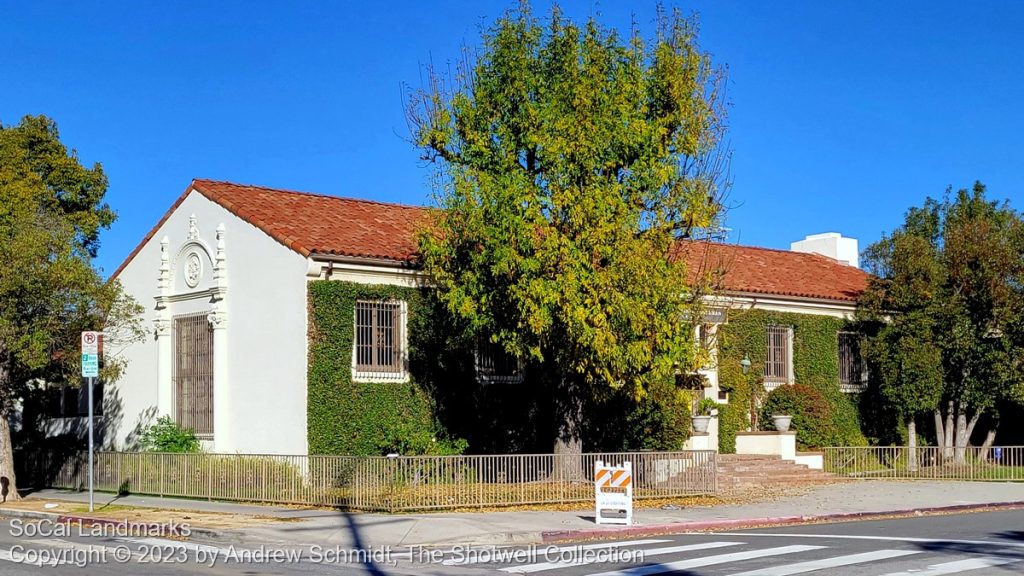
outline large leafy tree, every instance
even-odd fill
[[[32,385],[78,382],[76,374],[80,331],[104,329],[109,333],[105,376],[115,375],[121,365],[111,353],[121,342],[138,337],[137,305],[125,296],[116,282],[106,282],[91,264],[99,245],[99,232],[113,222],[115,214],[102,200],[108,183],[100,165],[88,169],[61,143],[55,122],[47,118],[27,116],[18,125],[0,126],[0,259],[5,263],[0,269],[0,475],[7,480],[8,498],[17,498],[9,418]]]
[[[542,23],[525,4],[501,17],[484,35],[478,55],[464,59],[452,76],[431,73],[427,87],[413,93],[407,108],[416,143],[436,167],[437,219],[421,238],[422,261],[448,308],[475,333],[521,359],[539,363],[551,380],[550,401],[556,414],[556,453],[578,453],[584,403],[620,391],[641,397],[657,386],[674,386],[675,376],[694,366],[696,351],[688,318],[695,318],[700,299],[680,259],[671,257],[680,239],[699,239],[718,224],[725,181],[723,73],[697,45],[695,21],[676,14],[661,14],[654,39],[646,41],[635,28],[626,39],[591,19],[581,26],[567,20],[556,7]]]
[[[866,250],[866,263],[875,276],[860,302],[861,318],[875,322],[878,328],[865,349],[880,371],[882,395],[904,420],[915,433],[917,416],[932,412],[936,436],[947,457],[962,461],[977,422],[985,413],[993,413],[1000,401],[1024,402],[1024,228],[1020,215],[1007,204],[988,200],[980,182],[970,190],[961,190],[942,201],[931,199],[907,212],[904,225]],[[987,443],[994,441],[994,429],[988,434]]]

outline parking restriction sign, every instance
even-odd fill
[[[100,332],[82,332],[81,337],[81,347],[82,357],[81,362],[82,376],[88,378],[95,378],[99,376],[99,352]]]

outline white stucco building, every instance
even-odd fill
[[[422,208],[195,179],[114,274],[145,310],[146,339],[119,352],[129,364],[123,377],[105,388],[105,444],[108,449],[131,449],[140,431],[160,415],[169,415],[198,432],[209,450],[226,453],[308,454],[307,425],[307,283],[312,279],[334,279],[367,284],[417,285],[426,281],[414,266],[416,229],[428,210]],[[843,246],[843,260],[850,260],[848,238],[816,243],[813,254],[722,245],[688,251],[692,256],[712,261],[723,270],[718,305],[846,317],[853,313],[855,297],[866,283],[866,275],[857,268],[821,255],[832,245]],[[404,378],[404,310],[376,308],[357,312],[353,379],[398,380]],[[781,381],[792,380],[792,342],[780,335],[776,349],[787,357],[777,359]],[[703,371],[709,382],[705,395],[727,402],[718,389],[716,368],[712,366]],[[717,328],[712,320],[705,329],[712,336]]]

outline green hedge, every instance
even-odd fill
[[[831,410],[828,402],[816,389],[799,384],[776,387],[766,397],[761,407],[760,418],[765,428],[773,428],[772,415],[789,415],[792,419],[791,427],[796,431],[797,449],[802,450],[810,450],[839,445],[842,441],[838,432],[833,425]]]
[[[795,382],[817,390],[828,402],[831,415],[830,425],[835,432],[835,440],[842,445],[865,445],[867,441],[861,430],[856,396],[845,394],[839,390],[838,332],[853,329],[850,323],[843,319],[828,316],[749,309],[745,310],[730,310],[728,322],[719,328],[719,382],[721,387],[730,392],[730,404],[720,415],[720,435],[719,446],[722,453],[735,453],[735,433],[747,429],[749,421],[750,389],[738,363],[747,353],[756,372],[764,365],[767,352],[766,327],[773,324],[793,327],[793,363]]]
[[[430,334],[431,298],[423,289],[378,285],[366,285],[337,281],[314,281],[309,284],[308,440],[310,454],[382,455],[394,451],[403,454],[452,453],[464,449],[464,441],[449,441],[435,417],[434,403],[428,390],[413,377],[407,382],[358,383],[352,380],[352,355],[354,335],[354,308],[357,300],[401,300],[407,303],[410,364],[419,353],[423,334]]]

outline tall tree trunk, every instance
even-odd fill
[[[583,481],[589,477],[583,469],[581,426],[583,417],[582,400],[579,387],[563,380],[561,388],[561,397],[556,402],[557,431],[553,449],[554,457],[554,468],[551,475],[557,480],[568,481]]]
[[[969,445],[972,436],[977,423],[980,418],[982,414],[982,410],[977,410],[971,417],[967,425],[966,432],[966,444],[964,445]]]
[[[945,419],[944,436],[942,443],[943,448],[942,452],[944,461],[953,457],[954,429],[954,401],[949,401]]]
[[[989,454],[993,445],[996,435],[997,429],[994,425],[987,433],[979,451],[979,460],[984,461],[989,460]]]
[[[936,444],[939,447],[937,451],[940,455],[942,452],[942,446],[944,446],[944,441],[945,435],[943,423],[942,413],[940,408],[936,408],[933,412],[935,426]],[[933,462],[929,462],[930,465],[936,464]]]
[[[965,412],[965,407],[961,405],[956,414],[955,444],[954,457],[954,463],[958,465],[962,465],[966,463],[967,430],[967,418]]]
[[[4,362],[0,360],[0,496],[4,502],[11,500],[19,500],[14,464],[14,459],[10,423],[10,411],[11,399],[2,397],[2,395],[7,394],[10,389],[9,374],[7,366]]]
[[[908,470],[915,473],[918,469],[917,433],[916,430],[916,420],[914,416],[911,416],[907,425],[908,439]]]

